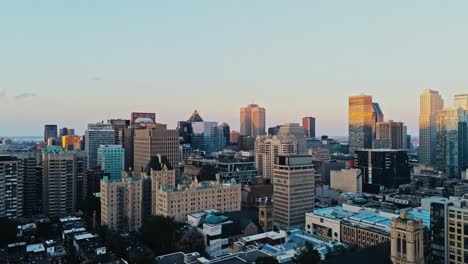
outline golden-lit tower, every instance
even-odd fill
[[[355,149],[366,148],[372,148],[373,133],[373,129],[374,117],[373,119],[374,107],[372,101],[372,96],[366,95],[359,95],[355,96],[350,96],[349,99],[349,143],[350,153],[354,153]]]
[[[438,111],[442,109],[444,105],[443,99],[440,94],[436,91],[425,89],[420,97],[420,105],[419,128],[419,163],[425,165],[434,165],[436,161],[436,141],[437,131],[436,126]]]

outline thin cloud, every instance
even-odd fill
[[[7,96],[6,95],[6,89],[2,88],[0,88],[0,98]]]
[[[37,96],[36,95],[35,93],[21,93],[23,94],[19,94],[14,97],[15,100],[20,100],[27,99],[33,97]]]
[[[102,79],[99,77],[93,77],[92,80],[95,81],[99,81]]]

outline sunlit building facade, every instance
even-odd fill
[[[355,149],[366,148],[372,148],[373,133],[373,129],[374,117],[373,119],[374,107],[372,101],[372,97],[367,95],[359,95],[355,96],[350,96],[349,99],[349,143],[350,153],[354,153]]]
[[[420,97],[420,105],[419,128],[419,163],[425,165],[435,165],[436,161],[436,148],[437,126],[437,119],[438,111],[443,109],[444,104],[443,100],[440,94],[436,91],[425,89]]]
[[[265,108],[259,106],[255,104],[251,104],[246,107],[242,107],[240,110],[240,134],[243,136],[249,136],[255,138],[258,136],[262,136],[266,134],[265,125]]]

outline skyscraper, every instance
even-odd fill
[[[101,145],[98,149],[98,164],[101,168],[105,172],[110,174],[110,180],[117,181],[121,179],[122,173],[124,169],[125,151],[121,145]]]
[[[47,143],[50,137],[51,138],[56,139],[58,136],[58,130],[57,125],[45,125],[44,132],[44,142]]]
[[[306,130],[297,123],[287,123],[280,127],[280,128],[278,132],[278,135],[284,135],[282,136],[292,135],[295,137],[297,145],[297,153],[300,154],[307,154]]]
[[[375,139],[373,143],[373,148],[379,148],[400,149],[405,149],[406,143],[406,130],[404,124],[401,122],[397,122],[390,120],[386,122],[377,122],[376,127],[376,135]]]
[[[373,139],[375,139],[376,135],[376,127],[378,122],[384,122],[384,115],[379,104],[374,102],[372,104],[373,107],[372,118],[373,119],[372,126]]]
[[[85,157],[82,152],[76,151],[66,151],[62,148],[57,146],[50,146],[42,150],[43,170],[42,184],[43,206],[44,213],[51,217],[61,216],[74,213],[77,207],[78,201],[84,196],[85,190]]]
[[[192,146],[194,149],[198,149],[202,151],[206,151],[207,153],[211,153],[221,151],[226,145],[223,127],[218,127],[218,122],[203,122],[192,122],[193,133],[192,136]]]
[[[88,124],[88,128],[85,133],[85,148],[87,156],[87,163],[88,169],[94,169],[97,165],[97,151],[100,145],[115,145],[115,134],[114,130],[110,124],[98,123],[93,124]]]
[[[437,119],[438,111],[442,109],[444,105],[443,99],[442,98],[437,91],[433,91],[426,88],[420,96],[420,105],[419,128],[419,163],[425,165],[435,165],[436,161],[436,155]]]
[[[265,130],[265,108],[259,106],[255,104],[251,104],[246,107],[240,107],[240,131],[241,135],[245,136],[249,136],[255,139],[258,136],[266,135]]]
[[[222,133],[225,140],[225,145],[230,145],[230,126],[226,123],[224,123],[220,125],[221,130],[222,128]]]
[[[448,108],[438,111],[437,119],[436,164],[437,169],[443,171],[448,175],[452,177],[461,177],[461,173],[468,168],[468,104],[464,107],[452,108]]]
[[[0,217],[6,217],[11,219],[15,219],[23,217],[23,185],[22,176],[20,170],[20,162],[17,157],[11,156],[0,156]]]
[[[156,124],[150,125],[143,129],[136,129],[134,139],[134,171],[139,172],[144,170],[151,158],[159,155],[167,157],[170,163],[178,173],[179,169],[179,163],[181,158],[180,151],[179,134],[177,129],[167,129],[167,126],[163,124]]]
[[[305,223],[305,214],[312,211],[315,206],[315,172],[311,156],[281,155],[275,158],[273,185],[274,190],[273,195],[273,222],[275,226],[286,229],[293,228],[303,228]]]
[[[303,117],[302,120],[302,126],[306,131],[306,136],[309,138],[314,138],[316,137],[315,130],[315,123],[316,121],[314,117]]]
[[[374,112],[374,106],[372,102],[372,97],[367,95],[358,95],[356,96],[350,96],[349,99],[349,143],[350,153],[354,153],[355,149],[366,148],[372,148],[373,132],[373,126],[374,120],[373,116]]]
[[[454,107],[457,108],[461,108],[466,109],[466,108],[468,105],[468,94],[458,94],[454,96]]]
[[[130,125],[130,120],[122,119],[110,119],[109,121],[108,119],[108,124],[110,124],[114,130],[115,132],[115,144],[123,145],[124,138],[124,129],[129,127]]]
[[[298,146],[297,141],[295,136],[290,134],[285,135],[271,136],[267,136],[257,137],[255,144],[255,161],[256,167],[260,175],[265,179],[272,180],[275,161],[277,156],[279,155],[298,154]]]

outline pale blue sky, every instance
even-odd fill
[[[375,1],[332,1],[224,1],[220,0],[152,1],[81,0],[77,1],[3,1],[0,5],[0,135],[41,135],[44,123],[55,123],[82,131],[87,123],[113,118],[128,118],[131,111],[156,111],[158,121],[175,128],[176,120],[186,120],[194,109],[198,109],[205,120],[226,121],[236,130],[239,125],[239,107],[253,101],[267,108],[267,126],[297,121],[304,115],[317,116],[318,134],[347,135],[347,96],[354,94],[367,93],[380,103],[386,118],[406,122],[412,134],[417,134],[419,94],[424,87],[439,90],[451,106],[453,93],[468,92],[468,1]]]

